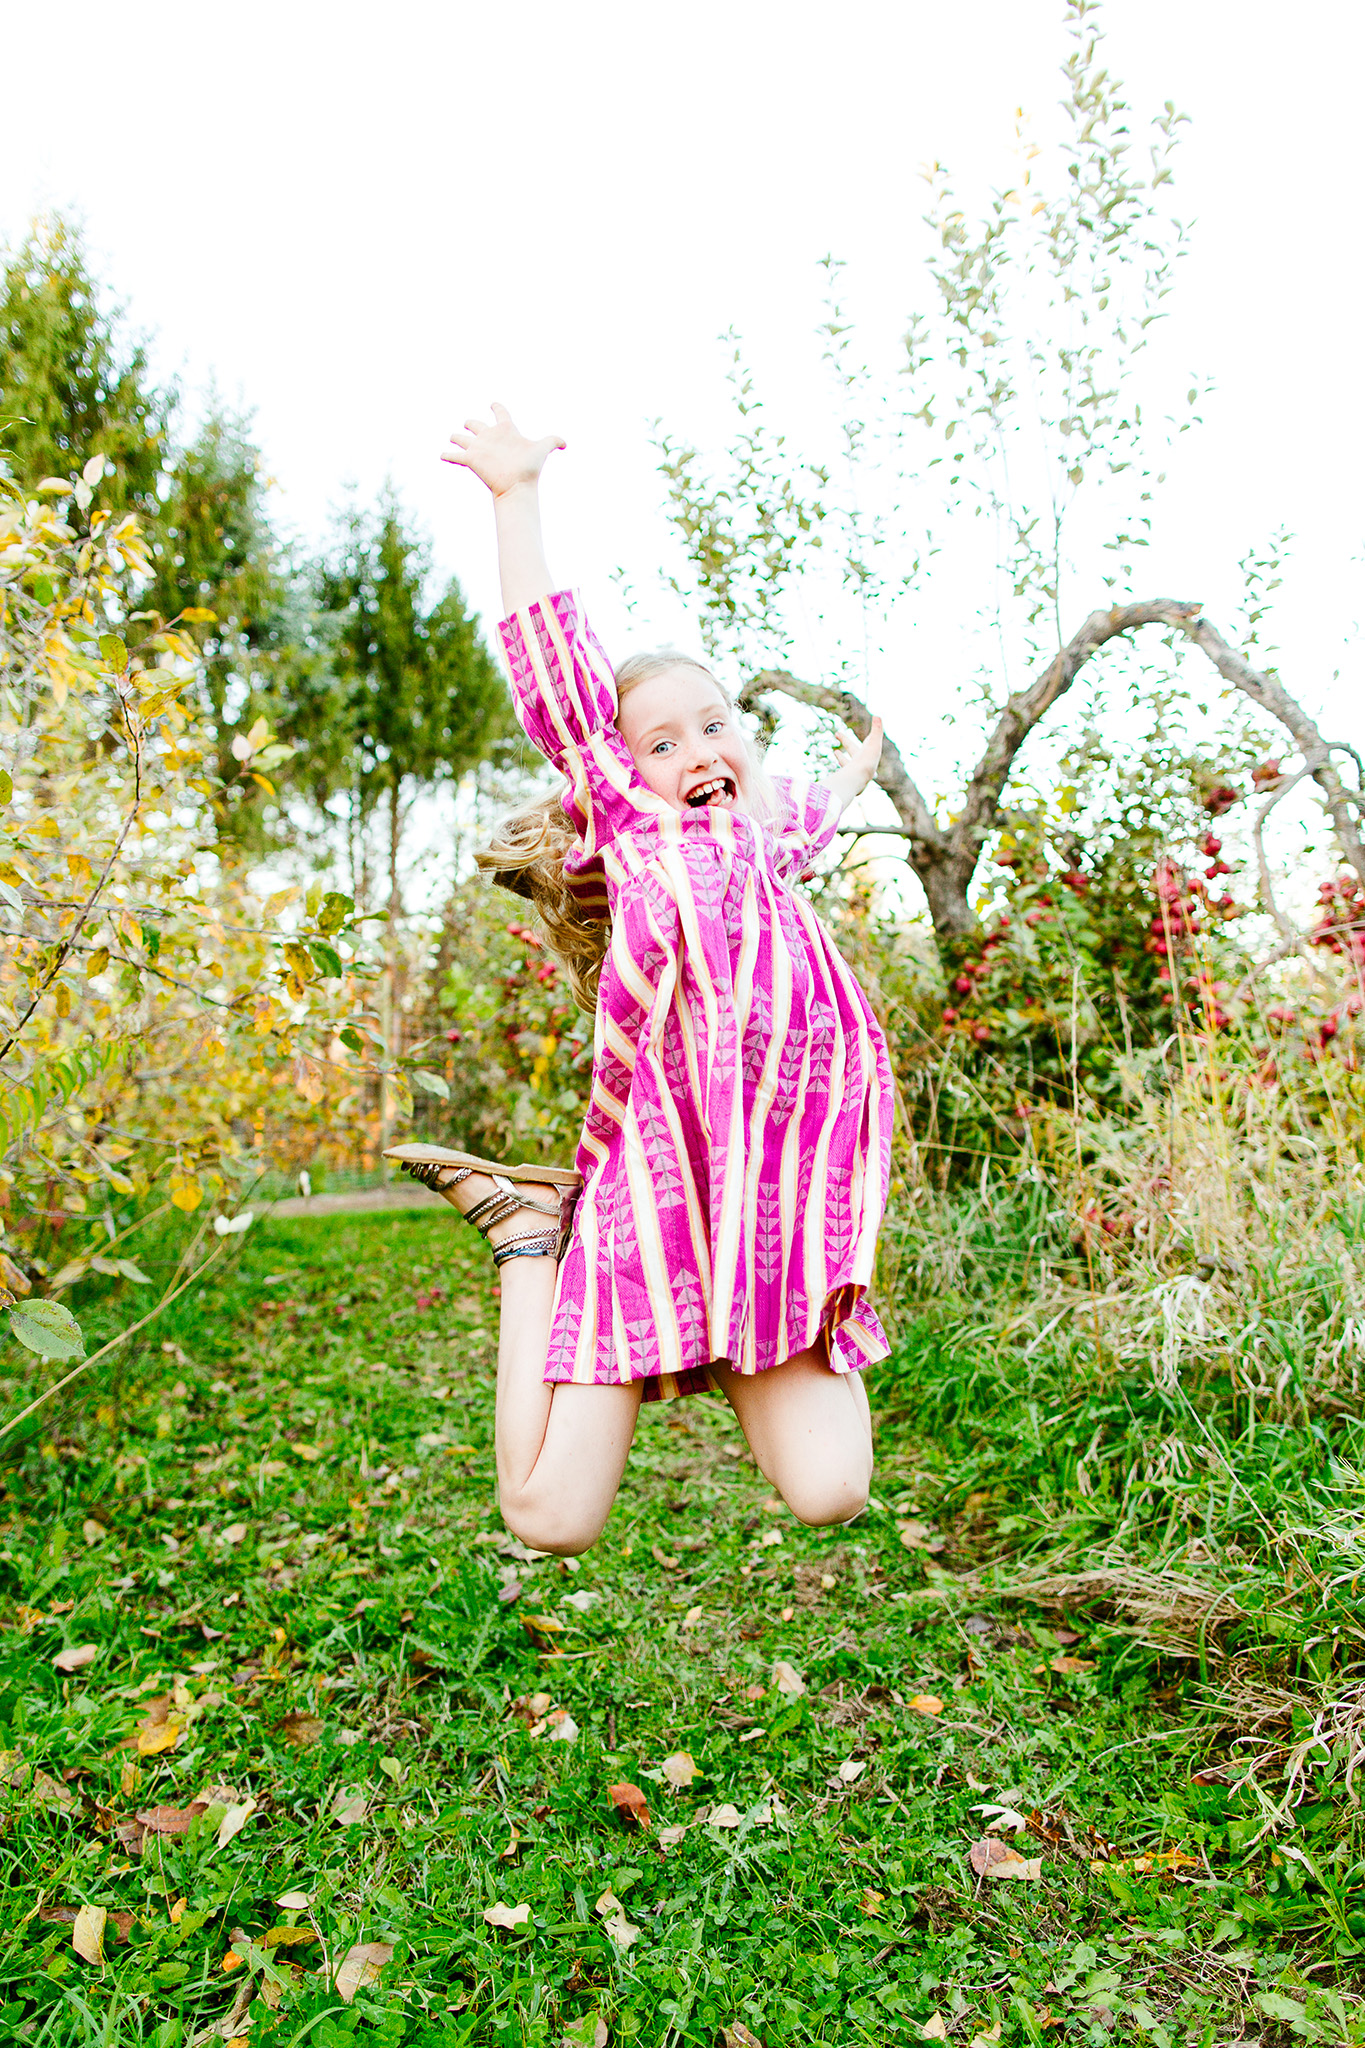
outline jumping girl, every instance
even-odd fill
[[[673,653],[631,659],[614,675],[573,594],[556,590],[542,554],[538,474],[560,439],[527,440],[498,405],[491,424],[469,421],[445,459],[471,470],[492,493],[505,612],[502,632],[518,714],[531,741],[564,775],[568,788],[507,820],[480,864],[533,901],[584,1007],[596,1010],[591,1096],[575,1170],[498,1164],[423,1144],[390,1151],[484,1233],[503,1272],[495,1423],[500,1502],[506,1524],[531,1547],[572,1555],[599,1536],[621,1481],[641,1402],[715,1388],[729,1399],[759,1467],[804,1523],[844,1523],[864,1508],[872,1470],[871,1418],[859,1371],[889,1348],[866,1296],[889,1179],[893,1094],[885,1042],[865,995],[803,894],[794,888],[877,767],[880,724],[823,787],[765,775],[723,689],[700,663]]]

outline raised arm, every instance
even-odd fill
[[[492,423],[469,419],[462,430],[451,435],[452,450],[441,459],[472,470],[488,488],[493,499],[504,611],[509,615],[552,592],[554,587],[544,555],[538,497],[538,476],[549,454],[566,446],[557,435],[532,441],[519,432],[505,407],[494,402]]]

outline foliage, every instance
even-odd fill
[[[0,289],[0,454],[5,474],[33,488],[43,477],[66,477],[98,455],[106,460],[100,504],[112,516],[133,509],[154,517],[158,509],[158,484],[166,462],[173,395],[152,386],[145,347],[123,335],[119,314],[105,309],[78,229],[55,214],[39,222],[6,263]]]
[[[83,475],[27,500],[8,486],[0,499],[0,740],[6,756],[0,890],[8,936],[0,970],[1,1174],[11,1258],[10,1279],[51,1292],[68,1288],[91,1267],[144,1285],[127,1243],[157,1201],[188,1211],[235,1201],[259,1170],[265,1128],[285,1155],[319,1124],[322,1099],[363,1078],[369,976],[349,899],[317,882],[259,903],[231,851],[214,837],[211,818],[224,793],[194,696],[203,679],[194,645],[181,626],[137,609],[150,567],[147,546],[135,514],[110,515],[97,504],[104,458],[94,456]],[[234,777],[264,784],[282,749],[261,720],[235,743]],[[89,517],[84,537],[66,516],[73,504]]]
[[[916,2038],[935,2011],[959,2039],[1186,2043],[1287,2019],[1301,2041],[1359,2040],[1360,1821],[1336,1770],[1322,1766],[1295,1829],[1265,1836],[1231,1727],[1200,1705],[1198,1654],[1151,1644],[1117,1602],[1034,1589],[1043,1535],[1082,1564],[1126,1502],[1154,1572],[1204,1529],[1251,1540],[1256,1518],[1221,1469],[1154,1455],[1179,1416],[1148,1384],[1073,1385],[1074,1346],[1035,1346],[1023,1377],[955,1324],[983,1305],[965,1271],[951,1300],[920,1299],[895,1364],[878,1372],[880,1503],[853,1528],[810,1532],[773,1513],[724,1405],[701,1398],[644,1416],[614,1522],[581,1568],[523,1554],[493,1514],[491,1277],[481,1246],[441,1214],[258,1226],[239,1264],[167,1314],[165,1342],[67,1408],[6,1471],[0,1683],[8,1819],[2,1851],[15,1900],[0,1971],[10,2027],[36,2021],[52,2044],[185,2042],[228,2017],[267,2048],[298,2037],[430,2048],[589,2039],[600,2015],[613,2039],[711,2048],[722,2030],[838,2044]],[[1236,1479],[1292,1522],[1331,1478],[1316,1437],[1292,1425],[1228,1447]],[[1250,1643],[1266,1669],[1312,1693],[1311,1652],[1282,1585],[1263,1616],[1213,1617],[1205,1635],[1213,1674]],[[1020,1846],[1043,1859],[1036,1882],[982,1885],[968,1866],[989,1802],[1034,1817]],[[958,1212],[983,1262],[1026,1243],[1041,1218],[1033,1216]],[[354,1943],[394,1950],[345,2010],[327,1978]],[[103,1968],[74,1950],[72,1916],[85,1903],[108,1911]],[[628,1832],[606,1792],[623,1779],[645,1792],[650,1827]],[[622,1946],[597,1903],[610,1890],[639,1937]],[[577,1723],[577,1740],[552,1740],[535,1694]],[[661,1765],[684,1751],[699,1775],[674,1791]],[[218,1847],[230,1794],[256,1810]],[[51,1659],[86,1644],[98,1655],[66,1679]],[[497,1901],[530,1913],[506,1932],[483,1918]],[[1329,1425],[1337,1458],[1359,1438],[1346,1420]],[[778,1690],[777,1662],[792,1665],[804,1692]]]

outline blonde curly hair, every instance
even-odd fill
[[[595,1012],[601,972],[610,941],[610,918],[605,906],[597,913],[589,901],[571,891],[565,873],[565,859],[582,843],[563,810],[561,795],[549,793],[499,820],[488,845],[475,853],[477,867],[494,881],[530,902],[544,924],[547,946],[566,971],[576,1003],[589,1014]],[[629,657],[615,673],[618,707],[632,689],[655,676],[680,667],[691,669],[706,677],[733,710],[735,700],[709,669],[691,656],[669,649]],[[772,818],[777,808],[776,793],[747,740],[752,764],[753,812],[761,818]]]

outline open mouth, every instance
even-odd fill
[[[733,800],[736,794],[736,787],[733,781],[725,777],[717,777],[688,793],[685,801],[689,807],[701,807],[713,803]]]

